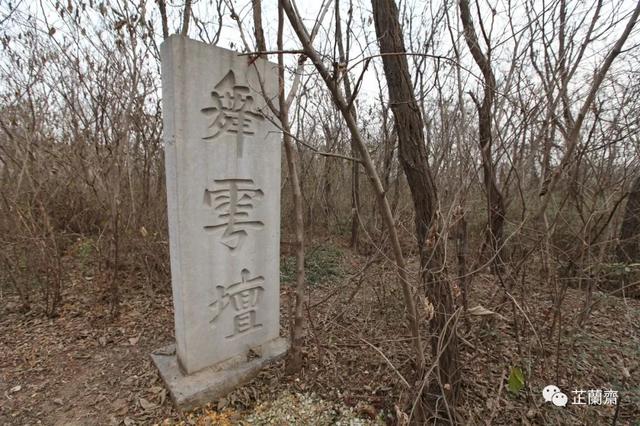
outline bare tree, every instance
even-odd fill
[[[374,19],[388,87],[390,107],[395,117],[395,130],[398,135],[399,155],[412,196],[415,213],[415,229],[420,255],[422,279],[428,299],[434,306],[434,317],[430,320],[432,354],[438,363],[439,382],[448,407],[450,420],[455,422],[455,407],[460,384],[459,359],[455,322],[452,318],[456,311],[448,281],[444,277],[442,273],[443,267],[438,238],[437,221],[437,193],[428,160],[424,134],[424,123],[420,109],[414,94],[404,47],[403,34],[398,18],[398,10],[393,0],[372,0]]]
[[[640,0],[633,10],[623,31],[608,53],[603,62],[597,70],[590,85],[586,96],[575,119],[567,114],[569,119],[563,132],[566,142],[566,149],[560,163],[545,181],[542,188],[540,195],[542,197],[541,204],[533,217],[540,218],[544,213],[550,200],[552,193],[559,181],[563,173],[572,163],[580,138],[582,127],[598,92],[613,62],[620,54],[624,45],[632,31],[637,21],[640,14]],[[597,11],[593,19],[597,19]],[[567,107],[563,111],[568,111]]]
[[[338,62],[334,67],[334,73],[337,79],[341,79],[343,83],[345,96],[349,99],[352,95],[350,77],[347,71],[348,56],[350,46],[349,25],[347,25],[347,47],[345,51],[341,26],[340,7],[340,0],[335,0],[335,34],[339,55]],[[357,249],[358,241],[358,231],[360,227],[358,216],[360,208],[360,166],[358,162],[352,162],[351,209],[351,235],[350,246]],[[351,155],[356,157],[357,150],[353,141],[351,141]],[[351,112],[356,120],[357,118],[355,103],[351,103]],[[350,10],[352,10],[352,4],[350,4]]]
[[[504,242],[503,235],[503,229],[505,218],[505,208],[502,194],[498,187],[492,154],[493,138],[492,124],[496,82],[490,61],[490,45],[486,55],[482,52],[471,16],[468,0],[459,0],[460,16],[463,26],[465,40],[475,61],[483,74],[483,99],[481,103],[474,98],[478,113],[479,144],[482,161],[483,179],[486,193],[488,217],[487,238],[487,244],[491,249],[491,257],[495,259],[494,265],[501,265],[500,251]]]
[[[628,196],[623,221],[620,230],[618,253],[618,259],[622,262],[640,262],[640,244],[639,240],[640,232],[640,177],[635,177]]]

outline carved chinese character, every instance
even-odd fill
[[[255,134],[256,128],[255,120],[264,120],[263,115],[254,110],[254,100],[250,93],[249,87],[242,85],[236,83],[235,75],[233,71],[229,71],[223,79],[216,85],[211,93],[212,105],[201,109],[202,113],[211,118],[208,128],[209,130],[207,135],[202,138],[205,140],[214,140],[224,133],[229,133],[236,134],[239,155],[242,155],[242,145],[243,135],[251,135]]]
[[[241,248],[244,241],[248,234],[247,229],[261,229],[265,226],[262,221],[252,220],[251,215],[254,208],[254,202],[260,200],[264,194],[262,190],[255,185],[252,179],[237,179],[216,179],[211,187],[205,189],[204,204],[213,208],[217,215],[218,223],[213,225],[207,225],[203,228],[208,231],[214,231],[224,228],[221,238],[221,243],[228,247],[231,251]]]
[[[213,312],[213,316],[210,322],[214,327],[217,319],[227,306],[231,304],[236,314],[234,317],[234,330],[232,334],[226,337],[232,337],[261,327],[262,324],[257,323],[257,309],[260,298],[263,291],[264,278],[260,276],[249,278],[250,272],[247,268],[241,271],[241,281],[225,286],[220,284],[216,287],[218,295],[217,299],[208,306]]]

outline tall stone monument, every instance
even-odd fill
[[[176,404],[181,408],[189,408],[219,397],[252,378],[265,364],[285,354],[288,347],[287,340],[279,337],[279,266],[281,149],[278,129],[272,124],[263,93],[274,100],[278,92],[276,65],[261,59],[251,60],[234,52],[178,36],[172,36],[161,45],[163,117],[172,284],[175,318],[175,350],[171,347],[156,351],[152,357]]]

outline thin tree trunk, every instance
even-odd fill
[[[263,29],[262,24],[261,0],[252,0],[253,9],[254,29],[254,34],[256,42],[256,50],[259,52],[264,52],[267,50],[265,38]],[[267,56],[264,54],[258,54],[258,57],[262,57]]]
[[[351,232],[350,247],[357,249],[358,241],[359,222],[358,218],[360,207],[360,191],[359,187],[360,173],[359,168],[360,166],[358,162],[351,162],[352,167],[351,206]],[[340,1],[336,0],[335,7],[336,33],[336,39],[338,47],[339,57],[339,63],[336,69],[336,78],[342,78],[346,98],[350,98],[352,94],[349,77],[346,72],[348,59],[345,53],[342,37],[340,13]],[[352,156],[357,158],[357,149],[352,137],[350,143]],[[351,103],[351,113],[357,122],[357,113],[354,103]],[[344,74],[340,76],[341,70],[344,70]]]
[[[290,0],[280,0],[282,5],[297,36],[301,42],[306,55],[310,58],[331,93],[334,103],[340,111],[355,142],[380,207],[383,212],[383,216],[390,238],[400,284],[407,309],[407,315],[412,338],[412,342],[416,355],[416,364],[420,377],[424,370],[424,357],[416,306],[407,274],[406,267],[392,213],[381,181],[352,114],[347,101],[342,94],[338,85],[324,65],[318,52],[313,48],[309,34],[291,4]]]
[[[166,40],[169,36],[168,20],[165,0],[156,0],[160,13],[161,19],[163,38],[164,39]]]
[[[613,62],[622,51],[624,45],[632,31],[640,15],[640,0],[639,0],[636,5],[622,33],[595,74],[587,95],[576,118],[567,130],[566,143],[566,150],[559,164],[546,180],[543,183],[540,195],[542,198],[540,206],[532,216],[536,219],[541,218],[546,210],[552,194],[563,173],[570,165],[574,159],[574,153],[580,139],[581,129],[585,118],[591,107],[600,87],[606,76]]]
[[[492,129],[492,114],[496,84],[494,74],[491,67],[489,56],[485,56],[480,47],[471,16],[468,0],[459,0],[460,15],[464,30],[464,37],[475,61],[481,70],[483,76],[484,96],[481,104],[477,103],[479,118],[479,143],[481,151],[483,174],[483,180],[487,197],[488,225],[487,243],[491,250],[491,255],[494,259],[493,265],[499,268],[502,264],[500,253],[504,241],[503,230],[505,215],[505,209],[503,197],[497,185],[496,177],[492,155],[492,144],[493,140]]]
[[[442,255],[438,247],[436,227],[437,192],[429,166],[424,133],[424,122],[414,94],[396,5],[393,0],[372,0],[374,20],[388,86],[390,104],[395,120],[395,127],[398,137],[400,159],[411,191],[415,212],[415,226],[420,255],[422,278],[428,298],[434,306],[434,317],[430,320],[432,354],[438,357],[438,372],[440,381],[451,421],[455,421],[454,411],[460,386],[460,378],[456,329],[447,326],[455,310],[452,293],[448,283],[442,275]]]
[[[454,217],[455,219],[455,228],[456,252],[458,271],[458,280],[461,292],[463,308],[466,315],[468,308],[467,275],[467,267],[466,263],[468,248],[468,236],[467,223],[462,205],[457,207]]]
[[[186,0],[185,2],[183,14],[183,20],[181,34],[183,36],[187,36],[188,32],[191,14],[191,0]]]
[[[291,331],[292,341],[290,355],[287,365],[287,371],[292,372],[299,371],[302,367],[302,342],[304,331],[304,318],[303,311],[305,288],[305,277],[304,260],[305,256],[304,245],[304,225],[302,195],[298,170],[298,163],[297,152],[294,148],[289,120],[289,104],[286,98],[284,72],[284,62],[283,53],[278,53],[279,100],[279,117],[283,130],[283,136],[287,165],[291,181],[291,185],[294,204],[296,256],[296,283],[294,317],[291,323]],[[278,8],[278,27],[277,50],[283,52],[283,30],[284,20],[282,4]],[[262,29],[260,24],[260,34]]]
[[[265,98],[268,106],[281,122],[286,161],[289,173],[294,204],[294,221],[296,256],[296,277],[295,298],[291,312],[293,316],[290,320],[291,348],[286,368],[288,372],[296,372],[302,368],[302,340],[304,332],[304,321],[303,310],[305,289],[304,248],[304,227],[303,202],[300,179],[298,171],[298,153],[294,148],[289,119],[289,107],[298,88],[299,81],[296,77],[288,96],[285,89],[285,73],[283,51],[283,39],[284,17],[282,5],[279,1],[278,10],[278,27],[277,40],[278,60],[278,79],[279,85],[278,108],[275,107],[271,99]],[[266,47],[261,19],[261,0],[252,1],[254,21],[254,33],[257,39],[259,52],[266,52]],[[298,65],[299,69],[304,61],[303,57]],[[266,57],[266,53],[257,55]]]
[[[624,263],[640,261],[640,252],[639,248],[640,236],[640,176],[635,178],[628,196],[623,221],[620,230],[619,244],[617,252],[617,256],[619,261]]]
[[[322,158],[323,164],[323,178],[322,197],[323,199],[322,208],[324,212],[324,216],[323,220],[326,226],[329,226],[331,222],[331,217],[335,212],[335,206],[333,200],[333,192],[331,179],[333,178],[332,174],[333,172],[332,161],[329,157]],[[325,142],[325,152],[332,152],[332,142],[333,136],[328,125],[324,124],[322,126]]]

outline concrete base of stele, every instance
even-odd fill
[[[170,345],[152,353],[151,358],[158,369],[176,407],[180,410],[190,410],[223,397],[236,388],[248,382],[258,374],[260,370],[269,364],[284,357],[288,350],[290,344],[286,338],[277,338],[258,347],[250,348],[247,353],[230,359],[186,376],[181,370],[176,356],[175,345]]]

